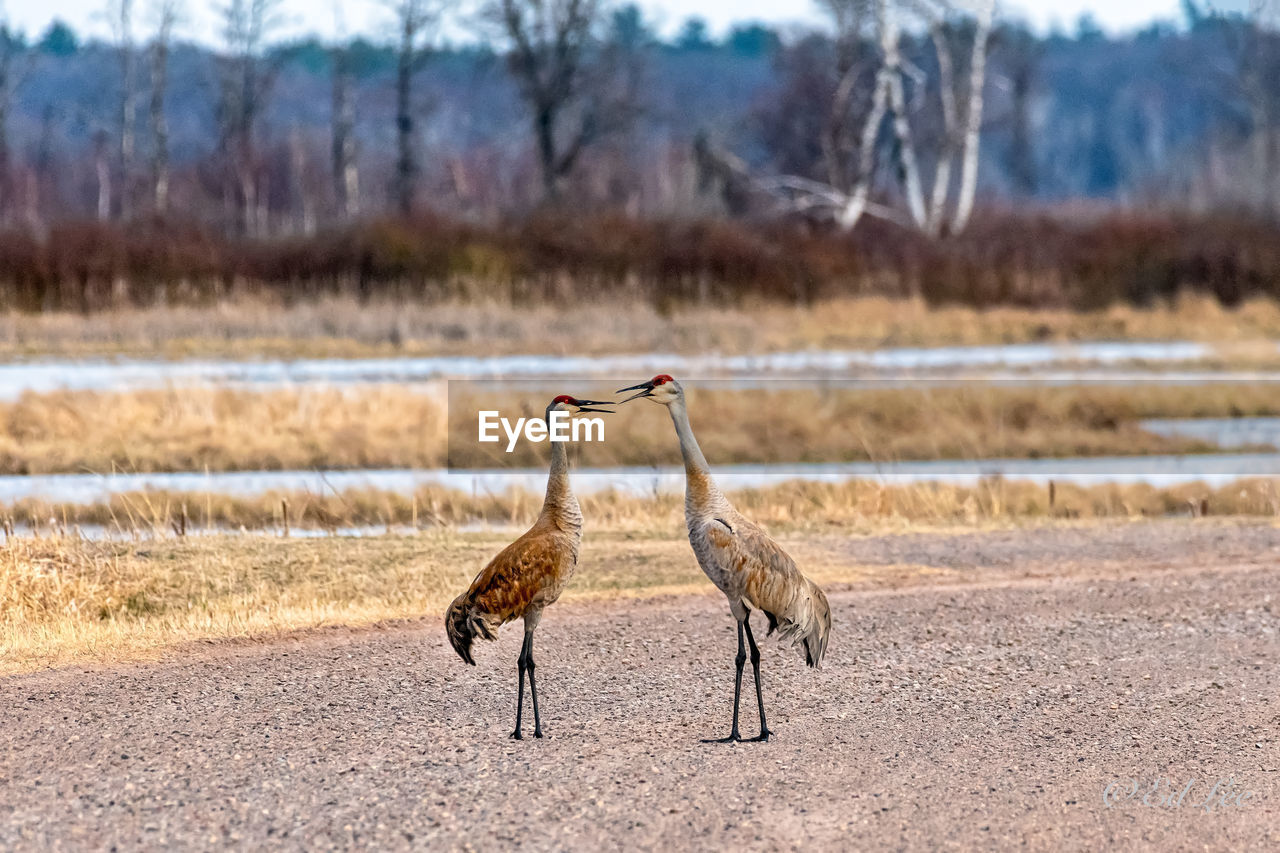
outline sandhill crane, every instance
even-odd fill
[[[739,513],[716,486],[690,426],[683,389],[670,375],[661,374],[648,381],[617,392],[639,391],[622,403],[644,397],[667,406],[678,437],[686,472],[685,512],[690,542],[703,572],[726,596],[738,626],[733,722],[730,735],[717,742],[739,742],[739,708],[742,676],[746,656],[743,645],[744,634],[749,645],[760,719],[760,735],[749,740],[767,741],[771,733],[767,726],[761,688],[759,653],[749,622],[751,608],[760,609],[768,619],[768,634],[778,631],[781,638],[802,642],[809,667],[820,666],[831,631],[830,607],[822,590],[800,572],[791,557],[762,530]]]
[[[533,526],[490,561],[467,589],[452,602],[445,614],[445,627],[450,643],[465,663],[476,665],[470,649],[476,636],[495,641],[498,627],[521,617],[524,623],[524,639],[517,662],[518,682],[516,722],[511,738],[522,739],[522,717],[525,674],[527,670],[535,721],[534,737],[543,738],[536,689],[533,635],[545,608],[556,601],[577,567],[583,515],[570,488],[566,442],[552,440],[550,469],[544,505]],[[545,418],[550,431],[552,411],[611,413],[593,406],[606,404],[559,395],[546,408]]]

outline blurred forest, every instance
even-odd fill
[[[385,40],[280,42],[278,0],[226,0],[217,47],[200,47],[184,32],[185,0],[112,0],[104,9],[113,37],[88,41],[60,22],[35,35],[0,24],[0,298],[32,310],[216,297],[242,286],[291,294],[327,291],[467,296],[484,287],[509,299],[571,297],[623,288],[650,299],[730,298],[745,293],[803,301],[841,292],[922,295],[932,300],[1086,306],[1206,289],[1227,302],[1280,291],[1280,16],[1264,1],[1242,16],[1213,14],[1186,0],[1183,17],[1119,39],[1081,18],[1073,32],[1041,35],[1000,17],[986,0],[958,6],[931,0],[822,0],[830,26],[808,31],[743,24],[718,40],[694,17],[672,39],[660,39],[637,7],[596,0],[486,0],[472,18],[476,41],[452,47],[440,38],[443,8],[429,0],[391,0]]]

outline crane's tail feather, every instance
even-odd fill
[[[473,641],[477,636],[491,641],[496,639],[495,626],[490,625],[483,615],[478,613],[472,608],[468,600],[468,594],[464,593],[452,602],[445,615],[445,626],[447,635],[452,646],[465,663],[475,665],[471,650]]]
[[[831,616],[829,604],[823,591],[811,581],[804,577],[805,588],[780,615],[764,609],[769,625],[766,636],[777,631],[780,641],[790,641],[794,644],[804,644],[806,663],[812,668],[820,665],[825,653],[831,629]]]
[[[832,624],[830,607],[825,594],[813,581],[807,581],[810,587],[813,614],[812,627],[804,636],[803,640],[807,665],[811,667],[819,667],[826,652]]]

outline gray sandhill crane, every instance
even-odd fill
[[[691,429],[683,389],[670,375],[661,374],[648,381],[619,391],[639,391],[622,403],[644,397],[666,406],[673,421],[683,457],[686,474],[685,514],[691,546],[705,575],[728,597],[730,609],[738,624],[738,637],[732,733],[718,742],[739,742],[739,709],[742,675],[746,657],[743,644],[744,634],[750,649],[760,721],[760,735],[749,740],[767,741],[771,733],[767,726],[761,688],[759,653],[749,622],[751,608],[763,611],[768,621],[768,634],[778,631],[780,637],[803,645],[806,663],[812,668],[821,665],[831,630],[830,607],[823,591],[801,573],[790,556],[763,531],[736,510],[714,483],[708,466]]]
[[[521,739],[524,681],[527,671],[535,721],[534,737],[543,738],[536,690],[533,636],[544,609],[556,601],[577,567],[583,517],[570,485],[566,441],[552,441],[550,469],[544,505],[533,526],[490,561],[467,589],[452,602],[445,614],[445,627],[450,643],[465,663],[475,665],[471,648],[476,636],[495,641],[499,626],[522,617],[525,636],[517,662],[518,688],[516,720],[512,738]],[[552,411],[612,413],[594,406],[607,404],[560,395],[547,406],[545,417],[550,431]]]

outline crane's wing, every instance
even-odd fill
[[[471,650],[475,637],[494,640],[498,628],[504,623],[526,615],[531,606],[544,604],[556,594],[576,562],[576,549],[562,537],[542,526],[536,526],[509,545],[489,562],[473,581],[469,588],[452,602],[445,614],[446,633],[451,644],[466,663],[475,664]]]
[[[506,547],[478,574],[468,591],[467,596],[474,610],[485,615],[486,621],[499,625],[522,616],[530,605],[545,589],[558,571],[565,556],[563,544],[553,535],[531,531]]]
[[[758,526],[740,517],[730,520],[716,518],[705,524],[704,530],[708,544],[722,567],[740,575],[748,604],[764,612],[769,620],[769,634],[776,629],[782,638],[804,643],[809,666],[817,666],[823,657],[831,628],[830,608],[825,595],[819,587],[802,574],[791,557]]]

